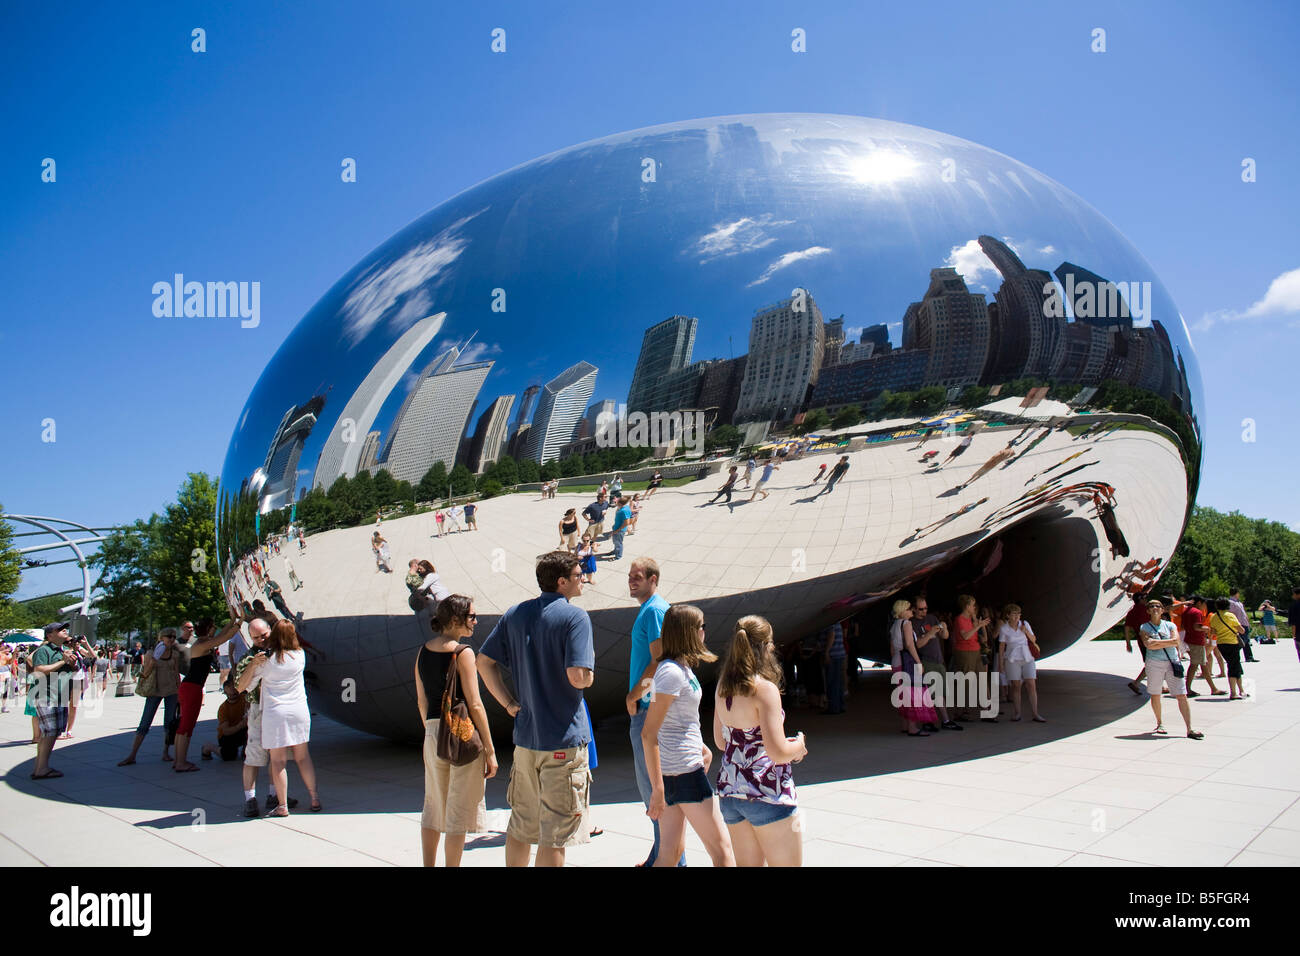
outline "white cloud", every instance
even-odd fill
[[[1000,281],[1000,276],[993,264],[987,257],[976,239],[971,239],[961,246],[953,247],[944,262],[945,266],[955,269],[966,281],[968,285],[988,287],[986,277],[996,283]]]
[[[493,356],[502,354],[503,350],[500,345],[480,342],[473,342],[462,352],[456,365],[466,365],[484,361]]]
[[[1272,280],[1263,297],[1244,310],[1221,310],[1205,313],[1195,327],[1199,331],[1207,330],[1217,322],[1300,314],[1300,267],[1283,273]]]
[[[720,258],[733,256],[757,250],[775,242],[776,238],[767,234],[764,229],[792,224],[793,220],[776,220],[771,213],[753,217],[743,217],[733,222],[716,223],[713,229],[696,240],[690,252],[700,256],[700,264]]]
[[[1044,255],[1052,255],[1056,253],[1055,247],[1049,244],[1050,245],[1045,246],[1038,250],[1039,254]]]
[[[759,278],[750,283],[746,287],[752,287],[766,282],[778,271],[796,263],[832,252],[830,248],[819,246],[814,246],[803,250],[787,253],[771,263]]]
[[[460,235],[461,228],[481,212],[481,210],[451,224],[429,240],[419,243],[391,262],[373,268],[354,283],[343,304],[344,334],[351,348],[364,339],[379,322],[388,317],[393,330],[400,333],[427,314],[433,302],[427,287],[456,261],[470,242]]]

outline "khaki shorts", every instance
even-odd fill
[[[263,767],[269,764],[268,752],[261,745],[261,730],[262,704],[260,700],[257,704],[250,706],[247,717],[247,727],[248,735],[245,747],[245,765],[251,767]]]
[[[484,768],[487,757],[483,754],[469,764],[456,766],[437,756],[438,718],[425,721],[426,731],[423,746],[425,774],[425,795],[420,826],[446,834],[480,833],[487,830]]]
[[[983,671],[981,652],[977,650],[966,651],[954,650],[951,656],[951,670],[958,672],[965,672],[978,673]]]
[[[515,746],[507,793],[507,801],[512,810],[506,834],[517,841],[548,848],[559,848],[584,844],[589,841],[588,811],[590,778],[586,745],[580,747],[554,751],[537,751]]]
[[[1189,664],[1189,668],[1196,668],[1207,662],[1207,647],[1204,645],[1196,645],[1188,644],[1187,647],[1190,657]]]

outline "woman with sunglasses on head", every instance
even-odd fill
[[[440,839],[445,835],[445,865],[451,868],[460,866],[466,834],[484,832],[487,828],[485,797],[485,783],[498,769],[486,712],[482,702],[474,651],[462,641],[472,636],[478,619],[471,598],[454,593],[440,602],[432,622],[434,634],[418,651],[415,667],[416,699],[425,728],[423,753],[425,770],[425,795],[421,826],[423,862],[426,867],[434,867]],[[437,756],[437,742],[443,697],[450,670],[454,667],[473,724],[485,748],[476,760],[459,767]]]
[[[160,632],[159,639],[152,652],[144,656],[141,674],[141,682],[151,674],[155,676],[154,692],[146,697],[141,719],[138,725],[130,753],[118,766],[128,766],[134,764],[140,747],[149,731],[160,704],[164,705],[165,729],[163,761],[175,762],[170,752],[176,728],[179,722],[178,694],[181,654],[176,646],[177,632],[175,627],[167,627]]]
[[[699,713],[702,689],[693,669],[701,663],[718,660],[705,646],[703,613],[694,605],[675,605],[665,613],[660,638],[662,655],[653,676],[653,693],[642,731],[646,766],[652,789],[648,815],[659,823],[661,848],[654,866],[675,867],[685,850],[685,827],[688,821],[705,846],[715,866],[735,866],[732,845],[707,773],[712,754],[702,740]]]
[[[916,646],[912,622],[913,610],[910,602],[905,599],[897,599],[892,608],[894,619],[890,630],[891,664],[894,673],[903,677],[891,679],[891,698],[904,724],[904,731],[910,736],[930,736],[929,732],[922,729],[922,724],[934,724],[939,720],[934,708],[930,703],[922,680],[923,666]]]
[[[714,743],[723,752],[718,780],[719,805],[731,839],[737,866],[802,866],[802,839],[796,821],[797,802],[791,766],[808,755],[803,733],[791,738],[785,735],[781,702],[782,669],[774,647],[771,624],[764,618],[750,615],[739,620],[719,677],[713,723]]]

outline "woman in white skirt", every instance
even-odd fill
[[[310,715],[303,677],[305,657],[292,622],[280,619],[272,627],[264,651],[260,651],[251,666],[261,678],[262,721],[261,726],[262,746],[269,756],[271,776],[280,803],[271,815],[285,817],[289,815],[286,765],[290,751],[311,797],[311,812],[319,812],[322,808],[317,794],[315,772],[307,746],[310,735]]]
[[[440,839],[445,836],[445,861],[447,867],[459,867],[467,834],[487,831],[485,781],[496,774],[498,767],[485,708],[482,702],[473,649],[463,642],[472,636],[477,620],[471,598],[453,593],[440,602],[432,622],[434,634],[418,651],[415,667],[415,688],[420,716],[425,726],[424,748],[425,794],[421,825],[423,862],[426,867],[434,866]],[[437,737],[441,716],[441,705],[449,670],[454,667],[458,676],[460,693],[464,698],[472,721],[485,747],[476,760],[459,767],[437,756]]]
[[[1003,608],[1003,621],[998,625],[997,638],[999,649],[999,671],[1010,681],[1010,699],[1013,709],[1012,722],[1021,721],[1021,688],[1026,689],[1033,722],[1046,722],[1039,713],[1036,680],[1036,663],[1029,646],[1031,642],[1037,643],[1035,635],[1027,622],[1023,620],[1020,606],[1012,603]]]

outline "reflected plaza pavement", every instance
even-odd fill
[[[795,772],[805,829],[805,865],[838,866],[1042,865],[1047,866],[1300,866],[1300,772],[1292,758],[1300,744],[1300,678],[1289,641],[1256,649],[1262,663],[1246,670],[1252,697],[1240,704],[1206,696],[1191,702],[1204,741],[1152,737],[1150,706],[1124,686],[1137,663],[1120,642],[1082,642],[1053,657],[1039,670],[1042,704],[1050,724],[971,724],[965,733],[943,732],[920,741],[902,737],[888,703],[888,672],[868,669],[853,690],[846,716],[827,717],[797,708],[789,711],[786,727],[806,732],[811,753]],[[27,720],[19,710],[0,716],[0,866],[208,866],[212,865],[419,866],[423,771],[419,749],[356,731],[318,715],[313,720],[312,750],[326,813],[244,820],[238,765],[204,761],[200,773],[179,774],[157,759],[158,727],[135,767],[117,768],[138,719],[140,699],[108,697],[99,716],[79,715],[73,741],[59,741],[52,762],[67,776],[40,783],[27,779],[34,759]],[[635,790],[625,717],[600,722],[596,732],[601,757],[592,788],[592,822],[606,832],[565,855],[573,866],[629,866],[645,857],[650,828]],[[468,839],[465,866],[503,866],[507,762],[486,789],[492,832]],[[215,736],[216,694],[210,692],[195,737],[202,742]],[[1187,823],[1210,805],[1233,809],[1188,836]],[[688,832],[688,857],[704,861],[704,850]],[[291,793],[301,789],[295,770],[289,769]]]

